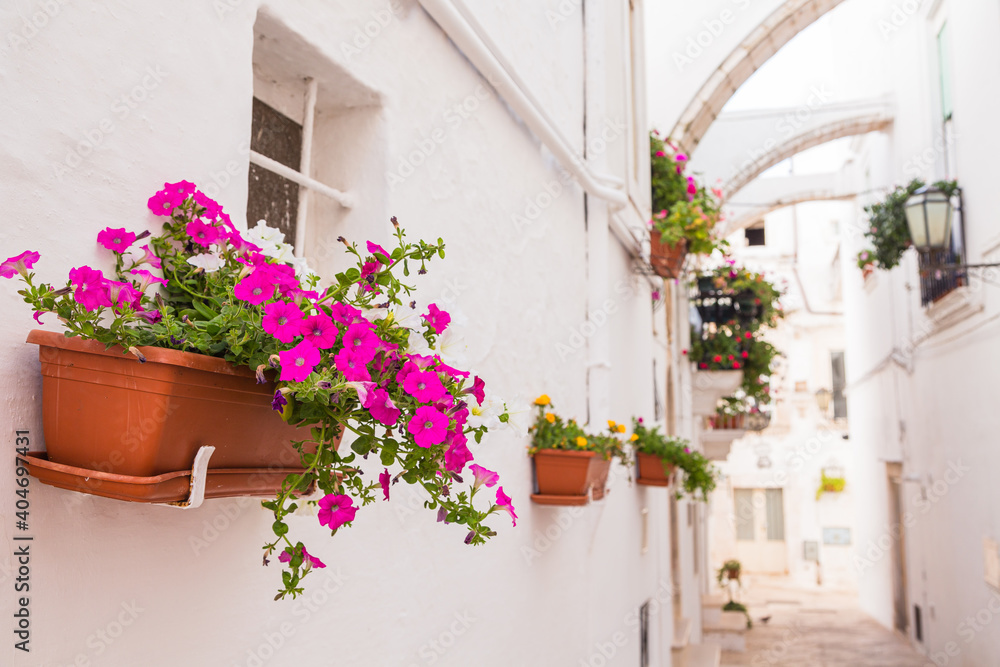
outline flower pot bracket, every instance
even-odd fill
[[[201,506],[205,497],[205,490],[209,461],[216,448],[212,446],[201,446],[196,455],[191,471],[189,495],[186,500],[167,503],[156,503],[157,505],[182,509],[193,509]]]

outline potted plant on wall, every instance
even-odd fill
[[[873,248],[859,253],[858,264],[867,278],[868,273],[875,269],[890,270],[899,264],[903,254],[912,244],[905,211],[906,202],[924,185],[924,181],[914,179],[904,186],[898,186],[888,193],[884,199],[865,207],[865,211],[868,215],[868,228],[864,235]],[[957,181],[939,181],[933,184],[950,198],[958,190]],[[868,255],[864,261],[861,256],[864,252]]]
[[[734,601],[733,591],[734,585],[737,589],[741,587],[741,578],[742,567],[740,561],[736,560],[727,560],[720,568],[717,573],[717,581],[721,587],[726,590],[729,598],[728,602],[722,608],[723,611],[735,611],[743,613],[746,618],[747,628],[752,628],[752,621],[747,608],[744,604]]]
[[[495,533],[485,523],[492,514],[505,511],[516,522],[513,505],[500,486],[485,511],[474,507],[475,494],[497,485],[498,475],[475,464],[469,468],[474,480],[468,492],[457,489],[472,458],[466,443],[509,420],[504,404],[487,394],[483,380],[447,364],[437,343],[451,319],[434,305],[409,317],[403,300],[414,289],[397,278],[444,254],[444,243],[409,242],[393,218],[396,246],[389,250],[369,241],[364,250],[341,239],[358,266],[337,274],[335,283],[324,289],[274,230],[261,225],[247,233],[238,231],[220,206],[186,181],[167,185],[149,200],[149,209],[165,219],[159,236],[109,228],[98,234],[98,242],[114,254],[114,278],[90,267],[76,267],[63,287],[36,282],[31,270],[39,255],[29,251],[0,264],[0,277],[20,276],[27,286],[19,292],[34,309],[36,319],[53,312],[65,324],[66,336],[33,331],[42,363],[45,436],[52,462],[33,456],[32,471],[71,488],[114,497],[100,489],[71,485],[70,479],[106,475],[108,484],[137,500],[147,500],[134,486],[163,483],[162,475],[140,475],[190,463],[201,443],[215,445],[223,466],[242,466],[251,453],[272,464],[281,457],[273,448],[293,451],[297,470],[288,475],[279,465],[277,484],[249,490],[276,494],[262,505],[273,513],[274,540],[265,545],[264,565],[274,553],[285,566],[278,598],[302,593],[301,579],[323,563],[290,537],[286,516],[303,503],[319,506],[318,521],[333,532],[352,524],[359,507],[390,496],[390,486],[400,480],[422,486],[441,520],[467,526],[466,544],[481,544]],[[384,470],[373,483],[364,476],[359,457],[380,460]],[[355,437],[347,453],[337,449],[346,430]],[[301,498],[313,486],[323,495],[316,501]],[[248,490],[238,485],[217,495],[244,494]],[[102,470],[81,468],[97,457]],[[122,423],[140,425],[135,432],[119,428]],[[73,447],[85,441],[85,453]]]
[[[686,254],[709,255],[717,248],[726,246],[726,241],[714,238],[714,228],[721,218],[718,194],[697,183],[694,177],[685,174],[688,160],[687,156],[669,147],[654,130],[650,135],[652,204],[654,215],[650,222],[651,264],[659,276],[666,278],[679,278]]]
[[[551,410],[551,399],[544,394],[534,401],[538,411],[535,422],[530,429],[531,437],[529,453],[533,461],[537,491],[531,499],[538,504],[561,505],[582,505],[588,503],[592,490],[594,499],[603,499],[611,461],[614,457],[626,464],[629,459],[618,435],[621,431],[611,421],[608,435],[590,435],[574,419],[564,419]]]
[[[638,466],[638,484],[650,486],[668,486],[672,483],[678,462],[687,444],[683,439],[668,437],[661,433],[658,426],[648,427],[641,418],[633,418],[633,433],[630,439],[635,449]]]

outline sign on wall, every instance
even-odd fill
[[[824,545],[839,546],[851,545],[851,529],[844,527],[825,527],[823,530],[823,541]]]

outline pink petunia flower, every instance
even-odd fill
[[[418,446],[426,448],[442,443],[447,436],[449,421],[448,417],[434,407],[422,406],[417,409],[407,426],[408,431],[414,436],[414,441]]]
[[[664,151],[656,151],[655,156],[658,157],[665,157],[665,155],[666,155]]]
[[[141,269],[134,269],[129,272],[137,277],[139,282],[138,287],[139,291],[144,292],[150,284],[155,284],[153,283],[164,285],[168,284],[168,280],[156,276],[147,270]]]
[[[685,154],[679,153],[675,156],[675,161],[680,162],[684,162],[688,160],[688,158]]]
[[[74,298],[89,312],[103,307],[112,305],[108,293],[106,282],[101,271],[93,269],[87,266],[71,269],[69,276],[71,284],[75,285]]]
[[[113,305],[117,307],[121,307],[126,306],[134,310],[142,310],[141,304],[142,292],[138,290],[130,283],[107,280],[106,285],[108,297]]]
[[[350,325],[356,322],[364,322],[362,311],[342,302],[337,302],[331,306],[331,312],[333,319],[345,325]]]
[[[447,312],[441,310],[434,304],[428,305],[428,314],[421,316],[431,326],[437,334],[441,334],[447,327],[452,319]]]
[[[504,493],[501,485],[497,490],[496,499],[496,505],[498,509],[506,511],[510,514],[514,527],[516,527],[516,522],[517,516],[511,502],[511,498]]]
[[[432,371],[419,371],[408,373],[402,384],[405,391],[422,403],[431,403],[443,398],[446,393],[445,388],[436,372]]]
[[[225,235],[225,239],[229,244],[232,250],[238,255],[245,255],[253,252],[260,253],[262,248],[253,243],[246,240],[242,236],[237,230],[232,230]]]
[[[265,306],[264,316],[262,320],[262,329],[283,343],[290,343],[301,334],[301,327],[304,317],[302,312],[296,305],[282,301],[276,301]]]
[[[467,463],[473,460],[473,456],[467,446],[467,439],[464,434],[459,431],[452,431],[448,433],[447,439],[449,446],[445,454],[445,466],[446,470],[457,474],[461,473]]]
[[[254,305],[258,305],[272,298],[274,294],[275,284],[267,274],[258,269],[253,272],[235,285],[234,294],[236,298]]]
[[[303,545],[301,550],[304,564],[310,565],[308,566],[316,569],[325,568],[326,566],[320,559],[308,553],[305,546]],[[290,562],[292,557],[288,550],[292,547],[289,547],[280,554],[278,558],[279,562],[286,563]]]
[[[347,381],[371,381],[370,373],[366,365],[367,363],[362,357],[350,349],[345,346],[334,358],[335,366],[345,377]]]
[[[216,219],[222,212],[222,207],[215,201],[200,191],[194,191],[194,200],[197,205],[205,208],[206,210],[203,215],[210,219]]]
[[[371,324],[366,321],[349,325],[345,332],[343,338],[344,347],[362,359],[365,364],[373,360],[382,342],[378,337],[371,329]]]
[[[151,251],[148,245],[145,245],[140,248],[144,252],[143,256],[136,261],[136,267],[144,264],[148,264],[154,268],[162,268],[160,258]]]
[[[302,382],[309,376],[315,366],[320,362],[321,356],[319,351],[308,341],[302,341],[290,350],[278,352],[281,368],[280,381],[295,382]]]
[[[149,209],[155,214],[161,216],[170,216],[175,208],[184,202],[185,197],[176,193],[172,192],[165,188],[151,196],[147,204]]]
[[[384,496],[384,500],[387,501],[389,500],[389,487],[391,476],[387,468],[385,468],[383,472],[379,476],[379,482],[382,488]]]
[[[330,349],[335,345],[339,331],[336,326],[328,316],[323,312],[305,318],[301,323],[301,334],[318,349]]]
[[[476,464],[472,464],[469,469],[475,477],[474,481],[473,490],[477,489],[482,486],[491,487],[497,484],[499,480],[499,476],[496,472],[490,471]]]
[[[336,530],[345,524],[354,520],[357,510],[349,496],[341,494],[329,494],[317,501],[320,508],[318,515],[319,523],[328,527],[332,530]]]
[[[697,186],[693,181],[688,184],[687,188],[687,192],[689,195],[693,195],[697,194],[698,190]]]
[[[398,421],[401,412],[393,403],[387,391],[381,388],[376,388],[369,392],[366,398],[363,402],[363,407],[369,410],[373,417],[382,424],[386,426],[394,426]]]
[[[392,262],[390,253],[386,251],[383,247],[370,241],[367,241],[367,249],[370,254],[374,256],[379,262],[391,264]],[[383,256],[385,260],[381,259],[379,255]]]
[[[126,231],[125,228],[118,228],[114,229],[109,227],[98,233],[97,240],[104,247],[117,253],[123,253],[136,239],[136,234]]]
[[[34,251],[25,251],[18,255],[7,259],[0,266],[0,277],[5,278],[11,278],[16,272],[26,279],[27,271],[39,260],[40,254]]]
[[[485,382],[480,377],[476,376],[472,387],[464,390],[462,394],[470,394],[474,396],[478,405],[481,405],[485,399]]]
[[[215,225],[209,224],[200,219],[195,219],[186,225],[186,232],[192,239],[196,243],[204,247],[208,247],[217,242],[220,237],[220,231]]]

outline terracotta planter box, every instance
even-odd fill
[[[252,371],[235,367],[221,359],[163,348],[141,348],[148,361],[141,365],[133,355],[123,355],[120,348],[106,349],[99,343],[36,330],[29,333],[28,342],[38,344],[43,380],[43,425],[48,461],[62,465],[125,476],[151,477],[189,470],[201,445],[215,446],[209,469],[301,469],[300,459],[289,441],[308,438],[308,429],[299,430],[283,422],[271,408],[274,383],[258,384]]]
[[[661,277],[675,279],[680,277],[687,252],[686,239],[681,239],[675,247],[661,241],[661,233],[656,230],[651,230],[650,235],[651,248],[650,263],[656,273]]]
[[[588,473],[589,477],[589,482],[592,498],[595,500],[601,500],[606,496],[607,479],[610,471],[611,461],[598,456],[594,456],[591,461]]]
[[[597,458],[595,452],[583,451],[550,450],[537,451],[533,456],[538,493],[531,496],[532,500],[541,504],[581,505],[587,503],[589,498],[589,490],[592,483],[591,462]]]
[[[664,466],[663,462],[660,458],[650,454],[638,452],[637,456],[639,471],[637,482],[642,485],[659,486],[669,486],[672,482],[675,467],[671,465]]]

